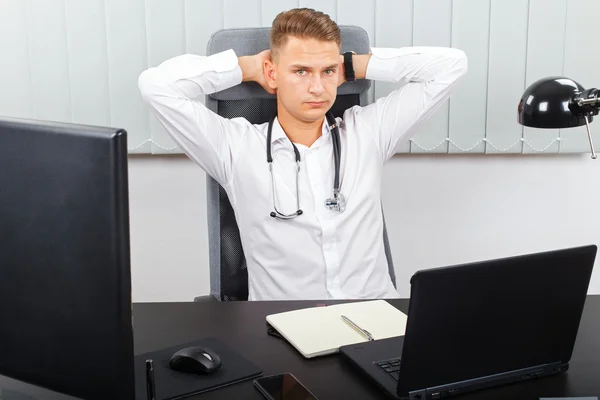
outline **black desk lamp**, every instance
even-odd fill
[[[574,80],[564,77],[548,77],[539,80],[530,85],[523,94],[518,106],[518,120],[519,124],[530,127],[555,129],[576,127],[586,125],[588,137],[591,146],[592,158],[596,159],[589,123],[593,120],[593,115],[598,115],[600,107],[600,90],[595,88],[585,89]]]

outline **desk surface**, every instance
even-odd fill
[[[206,303],[146,304],[135,304],[134,309],[136,352],[138,353],[192,340],[202,336],[215,336],[261,367],[266,375],[288,372],[292,373],[321,399],[386,399],[384,395],[362,375],[334,355],[305,360],[291,345],[285,341],[267,334],[265,327],[265,318],[268,314],[325,303],[312,301],[219,303],[210,301]],[[566,374],[487,390],[462,396],[459,399],[538,399],[542,397],[581,396],[600,396],[600,296],[588,296],[570,369]],[[249,381],[190,398],[195,399],[263,399]],[[392,305],[407,313],[408,300],[391,300]]]
[[[216,337],[262,368],[265,375],[291,372],[321,399],[382,399],[386,398],[374,385],[335,355],[306,360],[286,341],[266,334],[265,318],[268,314],[312,306],[321,303],[333,304],[337,302],[296,301],[219,303],[213,299],[196,303],[141,303],[133,305],[133,316],[136,354],[154,350],[210,336]],[[600,396],[600,296],[588,296],[569,372],[560,375],[482,391],[461,396],[460,400],[483,399],[538,399],[542,397],[583,396]],[[211,392],[188,398],[201,400],[218,399],[262,399],[261,395],[254,389],[251,380]],[[389,302],[406,313],[408,305],[408,300],[393,300]],[[0,378],[1,387],[4,378]]]

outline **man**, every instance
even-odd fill
[[[463,51],[449,48],[422,47],[393,49],[373,48],[370,54],[348,55],[348,68],[344,68],[344,56],[340,54],[340,30],[326,14],[309,9],[294,9],[277,15],[272,25],[270,49],[253,56],[237,57],[232,49],[207,57],[187,54],[175,57],[143,72],[138,80],[142,95],[179,147],[225,189],[235,211],[247,263],[249,279],[249,300],[384,298],[399,297],[389,276],[383,241],[383,224],[380,196],[383,164],[395,153],[396,147],[410,138],[421,124],[442,104],[467,70],[467,59]],[[267,143],[269,123],[254,125],[241,118],[225,119],[205,108],[196,98],[235,86],[243,81],[257,81],[266,91],[277,94],[277,117],[273,120],[271,140]],[[366,106],[349,108],[337,122],[340,141],[339,186],[343,212],[325,206],[325,200],[332,197],[335,176],[333,132],[325,116],[335,100],[338,86],[345,82],[352,69],[356,78],[400,82],[405,84],[386,97]],[[271,149],[272,163],[267,163],[266,150]]]

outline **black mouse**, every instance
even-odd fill
[[[169,362],[169,367],[174,370],[182,372],[197,374],[205,374],[212,373],[219,369],[221,365],[221,361],[219,356],[215,352],[208,348],[204,347],[187,347],[176,352],[171,358]]]

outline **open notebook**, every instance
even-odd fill
[[[369,300],[371,301],[354,302],[318,307],[314,307],[268,315],[265,320],[306,358],[336,353],[341,346],[363,342],[368,340],[344,321],[341,316],[345,316],[361,328],[369,332],[375,340],[404,335],[407,319],[405,314],[384,300]]]

